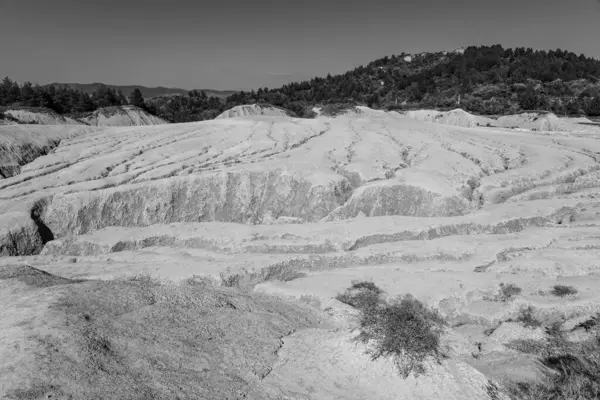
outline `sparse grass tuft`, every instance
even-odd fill
[[[534,312],[534,308],[530,306],[522,308],[521,309],[515,321],[520,322],[526,327],[531,328],[536,328],[542,326],[542,322],[536,318],[535,319]]]
[[[506,284],[502,283],[500,285],[500,292],[499,297],[500,301],[506,302],[511,300],[522,292],[521,288],[513,284],[509,284],[505,285]]]
[[[516,382],[510,388],[510,396],[516,400],[536,400],[540,399],[563,400],[577,400],[600,399],[600,332],[595,324],[586,324],[589,330],[595,330],[595,334],[590,339],[580,342],[574,342],[567,340],[557,323],[548,330],[548,335],[545,340],[538,341],[532,340],[523,340],[510,342],[509,347],[528,354],[538,355],[540,365],[544,367],[541,381],[529,382]],[[531,313],[526,309],[525,314]]]
[[[231,287],[235,288],[240,287],[240,286],[243,281],[243,275],[239,274],[235,274],[226,276],[225,274],[221,273],[220,278],[221,276],[221,285],[227,287]]]
[[[570,295],[574,295],[578,293],[577,289],[571,286],[559,285],[555,285],[552,290],[551,293],[556,296],[560,297],[564,297]]]
[[[299,307],[276,298],[190,282],[162,282],[144,275],[110,281],[89,281],[64,286],[59,299],[50,308],[62,316],[48,335],[39,335],[32,339],[37,358],[31,367],[33,380],[8,394],[7,399],[20,400],[51,399],[186,399],[267,398],[249,377],[261,379],[269,373],[275,364],[282,337],[296,330],[313,326],[318,322],[309,307]]]
[[[598,313],[598,314],[583,322],[574,327],[574,331],[576,329],[582,328],[586,331],[589,331],[598,327],[600,327],[600,313]]]
[[[353,281],[352,286],[343,293],[337,295],[336,299],[355,308],[362,309],[369,307],[375,307],[382,301],[381,296],[383,294],[383,290],[376,286],[373,282],[365,281]]]
[[[540,364],[546,368],[545,373],[541,382],[515,382],[510,389],[511,397],[516,400],[536,400],[541,399],[564,400],[584,400],[600,398],[600,335],[591,340],[574,343],[560,338],[538,343],[534,345],[530,343],[524,347],[520,346],[519,350],[525,350],[529,353],[540,355]]]
[[[486,336],[490,336],[497,330],[500,325],[499,324],[494,326],[493,326],[484,330],[484,335]]]
[[[448,356],[441,343],[441,337],[444,331],[445,321],[437,311],[429,308],[421,302],[410,295],[401,296],[392,301],[387,301],[381,298],[383,291],[371,281],[353,282],[351,287],[344,293],[337,296],[338,300],[355,307],[361,311],[359,328],[360,332],[356,339],[368,345],[368,354],[375,360],[381,357],[392,357],[400,375],[405,378],[412,373],[418,376],[426,371],[425,364],[429,359],[439,363]]]
[[[491,381],[488,378],[488,383],[486,386],[486,391],[490,399],[491,400],[500,400],[504,397],[501,395],[501,391],[499,387],[496,383]]]

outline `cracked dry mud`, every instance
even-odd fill
[[[314,120],[263,116],[224,119],[186,124],[117,128],[65,128],[86,130],[64,137],[57,148],[19,168],[19,173],[0,180],[0,272],[2,315],[0,394],[21,398],[48,394],[116,397],[118,392],[98,394],[82,390],[84,379],[109,379],[102,372],[35,383],[35,376],[47,370],[32,367],[33,360],[49,348],[77,348],[76,340],[64,333],[65,308],[52,305],[74,299],[118,296],[117,289],[104,287],[101,282],[116,282],[136,293],[138,283],[118,278],[141,275],[171,280],[163,289],[147,288],[129,309],[113,316],[108,305],[95,326],[118,326],[119,333],[110,345],[99,346],[97,336],[80,336],[106,351],[93,359],[97,365],[122,368],[144,347],[130,336],[141,329],[130,321],[180,304],[158,292],[193,287],[185,299],[199,296],[189,277],[202,282],[202,300],[182,320],[208,318],[217,329],[186,340],[202,361],[185,358],[171,341],[147,368],[150,372],[123,373],[119,384],[146,387],[145,398],[165,396],[167,384],[150,389],[145,379],[160,379],[187,364],[176,396],[208,398],[321,399],[409,398],[490,399],[488,383],[537,377],[535,360],[506,346],[514,339],[543,336],[543,329],[526,328],[510,320],[529,305],[540,321],[569,323],[587,318],[598,312],[600,300],[600,132],[531,132],[497,128],[465,128],[415,121],[395,113],[375,113]],[[441,365],[432,364],[426,377],[400,379],[389,360],[372,361],[350,338],[354,312],[334,298],[355,280],[374,281],[389,297],[409,293],[439,310],[450,323],[446,338],[452,357]],[[522,293],[507,301],[498,301],[501,284],[517,284]],[[576,287],[576,295],[558,298],[549,293],[556,284]],[[212,389],[188,386],[187,380],[212,383]],[[0,135],[14,135],[13,126],[1,126]],[[225,295],[237,304],[232,308],[219,302]],[[72,350],[71,360],[81,360],[83,353]],[[219,341],[200,346],[216,334]],[[245,322],[231,326],[223,318]],[[150,289],[154,303],[143,300]],[[243,346],[238,336],[251,338]],[[121,354],[118,362],[106,355]],[[182,359],[174,364],[173,353]]]

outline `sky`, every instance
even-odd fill
[[[36,83],[67,82],[177,87],[184,88],[247,90],[262,87],[274,88],[289,82],[343,72],[386,55],[451,50],[464,46],[501,44],[506,47],[531,47],[535,49],[564,49],[600,59],[600,0],[267,0],[0,0],[0,76],[8,76],[20,82],[29,81]]]

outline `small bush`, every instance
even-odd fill
[[[410,295],[401,296],[390,302],[386,301],[381,298],[383,291],[372,282],[353,282],[352,286],[344,293],[337,296],[338,300],[354,306],[361,311],[360,323],[359,327],[360,333],[355,339],[370,346],[367,351],[373,360],[383,357],[392,357],[400,375],[405,378],[412,373],[419,375],[425,372],[425,364],[427,360],[432,360],[438,363],[448,355],[440,342],[446,323],[437,311],[429,308],[421,302]]]
[[[574,295],[578,293],[577,289],[571,286],[559,285],[555,285],[552,290],[551,293],[556,296],[560,297],[564,297],[570,295]]]
[[[336,296],[336,299],[355,308],[361,309],[369,307],[377,307],[381,302],[381,295],[383,294],[383,290],[376,286],[373,282],[365,281],[353,281],[352,286],[343,293]]]
[[[513,284],[504,285],[502,282],[500,285],[500,300],[504,302],[511,300],[514,297],[518,295],[522,292],[521,288]]]
[[[493,334],[498,328],[501,325],[497,325],[493,326],[484,330],[484,332],[483,332],[485,336],[489,336]]]
[[[521,309],[517,318],[516,319],[517,322],[521,322],[525,327],[532,328],[536,328],[542,326],[542,322],[535,318],[534,311],[533,307],[529,306]]]
[[[589,331],[597,327],[600,327],[600,313],[583,322],[574,327],[573,330],[577,329],[582,328],[586,331]]]
[[[513,384],[511,388],[511,397],[516,400],[536,400],[541,399],[564,400],[583,400],[600,398],[600,335],[590,340],[582,342],[570,342],[566,340],[554,340],[539,349],[540,363],[547,368],[541,382],[518,382]]]
[[[227,287],[240,287],[243,281],[243,277],[241,274],[237,274],[227,275],[223,273],[220,274],[221,281],[221,285]]]

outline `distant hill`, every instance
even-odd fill
[[[187,94],[188,90],[179,88],[155,87],[148,87],[136,85],[111,85],[103,84],[107,87],[116,90],[120,90],[123,94],[127,96],[135,89],[139,89],[144,97],[148,98],[164,96],[183,95]],[[85,84],[77,83],[52,83],[44,86],[46,87],[51,86],[59,87],[57,86],[66,85],[76,90],[80,90],[90,95],[97,91],[102,83],[89,83]],[[224,98],[233,94],[237,91],[223,91],[208,89],[198,89],[204,92],[209,96]]]
[[[474,114],[494,116],[509,115],[530,111],[545,111],[560,115],[600,117],[600,60],[559,49],[544,51],[522,48],[506,49],[499,45],[487,46],[473,46],[449,52],[411,54],[401,53],[376,60],[342,74],[317,77],[307,81],[295,82],[276,88],[245,91],[186,90],[175,88],[131,86],[110,86],[103,89],[100,83],[88,84],[68,84],[59,89],[54,87],[40,88],[27,82],[20,86],[6,77],[0,85],[0,106],[19,105],[50,108],[60,114],[69,114],[93,111],[102,107],[126,105],[132,100],[127,98],[133,89],[138,88],[145,98],[139,105],[150,113],[170,122],[186,122],[213,119],[225,111],[241,105],[268,104],[288,110],[302,117],[311,117],[315,106],[332,105],[333,109],[367,105],[371,109],[404,110],[426,109],[433,110],[451,110],[460,108]]]
[[[293,83],[268,91],[269,103],[296,111],[302,105],[336,103],[365,104],[372,108],[431,109],[451,109],[459,107],[478,114],[497,115],[513,114],[527,110],[544,110],[563,115],[586,114],[590,116],[600,115],[600,60],[562,50],[539,51],[528,48],[505,49],[501,45],[470,47],[451,52],[409,54],[403,53],[379,59],[342,74]]]
[[[516,114],[528,111],[550,111],[557,115],[586,115],[590,117],[600,117],[600,60],[562,50],[539,51],[528,48],[505,49],[499,45],[470,47],[449,52],[410,54],[403,53],[382,58],[342,74],[314,78],[308,81],[290,83],[278,88],[236,93],[220,101],[191,94],[185,98],[177,96],[151,103],[152,110],[157,115],[172,122],[185,122],[216,117],[225,110],[241,105],[265,103],[289,110],[300,116],[310,116],[313,107],[330,104],[341,109],[361,105],[377,109],[413,110],[417,109],[450,110],[460,108],[474,114],[495,116]]]

